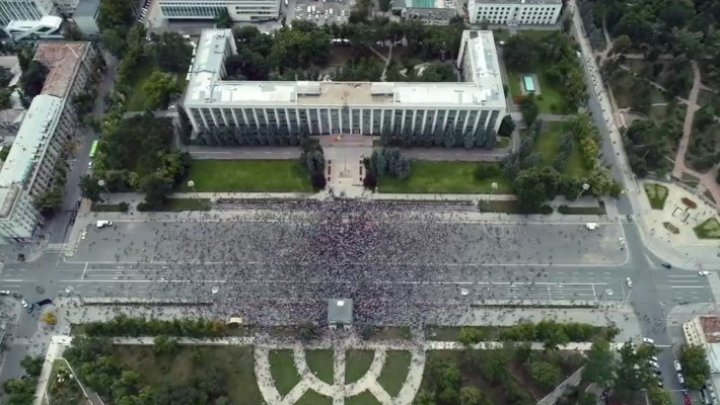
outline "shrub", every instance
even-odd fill
[[[684,205],[691,209],[695,209],[697,208],[697,204],[692,200],[688,198],[684,197],[681,200]]]

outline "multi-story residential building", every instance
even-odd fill
[[[557,23],[562,9],[562,0],[469,0],[468,8],[468,12],[470,23],[477,24],[485,22],[492,24],[497,24],[514,26],[521,25],[548,25]]]
[[[64,130],[57,126],[64,125],[67,130],[67,124],[60,124],[60,118],[64,99],[49,95],[39,95],[34,98],[7,158],[0,172],[0,234],[6,242],[12,240],[19,241],[32,238],[37,225],[43,222],[33,200],[52,187],[55,168],[63,150],[64,136],[56,136]]]
[[[54,4],[53,0],[0,0],[0,25],[4,27],[14,20],[20,20],[24,21],[39,20],[44,16],[51,15],[56,15],[57,11]]]
[[[63,153],[70,141],[74,138],[79,120],[72,102],[74,96],[85,91],[90,76],[94,73],[92,69],[93,48],[89,42],[53,42],[39,44],[34,58],[46,65],[49,71],[41,93],[34,98],[21,125],[7,159],[0,171],[0,236],[6,242],[32,239],[37,226],[42,223],[42,218],[34,205],[34,200],[54,186],[57,165],[64,164]]]
[[[360,133],[365,134],[378,134],[387,129],[392,131],[437,132],[452,129],[461,133],[497,130],[507,110],[494,40],[491,31],[464,31],[457,63],[463,70],[464,82],[438,83],[388,82],[357,82],[307,81],[285,82],[225,81],[224,59],[237,52],[231,30],[204,30],[197,46],[196,56],[188,74],[188,84],[183,103],[195,133],[225,127],[245,127],[258,130],[264,127],[284,128],[290,131],[306,131],[310,134]]]
[[[29,38],[56,39],[63,39],[62,25],[63,21],[61,17],[48,15],[42,17],[38,20],[11,20],[5,27],[5,32],[9,35],[16,41],[20,41]]]
[[[168,19],[213,19],[223,10],[227,10],[231,19],[237,22],[249,22],[273,20],[278,18],[280,10],[280,0],[159,0],[159,5],[163,18]]]

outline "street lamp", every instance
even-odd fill
[[[187,183],[188,188],[192,189],[194,193],[195,191],[195,182],[192,180],[188,180]]]
[[[219,291],[219,287],[217,286],[213,286],[211,290],[212,294],[217,294]]]
[[[107,184],[105,180],[103,179],[99,179],[97,184],[98,184],[99,187],[102,187],[108,196],[108,198],[110,193],[109,190],[107,188]]]
[[[579,199],[583,194],[585,192],[589,190],[590,189],[590,185],[587,183],[583,183],[582,186],[581,190],[579,193],[577,198]]]
[[[492,191],[491,194],[494,194],[495,192],[498,188],[498,184],[497,182],[493,182],[491,183],[491,187]]]

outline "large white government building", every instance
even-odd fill
[[[280,11],[280,0],[160,0],[158,5],[164,18],[172,20],[191,19],[204,19],[213,20],[222,10],[226,10],[233,21],[242,22],[264,21],[277,19]]]
[[[438,83],[394,82],[272,81],[225,81],[224,59],[237,52],[231,30],[203,30],[196,50],[196,54],[188,75],[188,84],[183,103],[195,133],[226,127],[248,127],[259,130],[263,127],[285,128],[290,131],[306,131],[310,134],[336,134],[341,133],[380,134],[382,130],[424,132],[452,129],[460,133],[497,130],[507,109],[493,35],[491,31],[464,31],[457,64],[462,71],[464,82]]]
[[[469,0],[468,8],[468,12],[470,23],[475,24],[486,22],[490,24],[507,25],[548,25],[557,23],[562,9],[562,0]]]

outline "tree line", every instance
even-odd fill
[[[585,183],[590,187],[586,194],[597,196],[611,195],[618,196],[621,190],[620,185],[611,178],[607,169],[599,165],[599,135],[588,114],[578,114],[565,121],[562,128],[566,134],[565,141],[561,142],[551,165],[543,164],[543,158],[535,149],[535,145],[542,131],[542,122],[536,122],[529,128],[528,135],[522,140],[519,149],[501,161],[503,172],[506,177],[513,180],[513,188],[521,208],[529,212],[537,210],[542,203],[561,195],[571,200],[577,199]],[[569,149],[573,148],[575,143],[582,158],[584,173],[572,175],[565,170],[570,156]]]
[[[382,69],[370,47],[384,47],[392,44],[405,46],[410,53],[426,60],[455,58],[459,49],[464,25],[460,23],[445,27],[427,27],[416,21],[396,22],[383,18],[378,18],[371,20],[363,20],[340,25],[332,24],[319,27],[309,21],[294,21],[292,27],[283,27],[272,35],[261,33],[255,26],[246,26],[234,29],[233,33],[237,47],[237,54],[225,59],[226,80],[321,80],[321,69],[327,67],[335,40],[338,46],[351,48],[352,56],[347,64],[328,74],[336,80],[380,80]],[[431,64],[428,70],[419,75],[414,73],[413,65],[399,64],[394,62],[388,69],[388,81],[450,81],[457,80],[451,66],[443,64]],[[407,71],[404,75],[399,72],[403,69]]]

